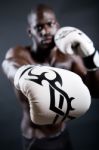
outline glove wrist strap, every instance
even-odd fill
[[[97,70],[99,67],[99,54],[98,50],[94,50],[96,51],[91,55],[83,58],[85,66],[86,66],[88,70]]]

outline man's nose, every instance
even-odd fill
[[[46,24],[42,30],[42,34],[43,36],[49,34],[50,33],[50,29]]]

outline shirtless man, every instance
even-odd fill
[[[73,54],[73,55],[68,54],[68,53],[64,55],[56,46],[54,41],[54,37],[56,33],[59,29],[60,27],[55,15],[53,11],[48,6],[42,5],[38,5],[37,8],[28,15],[28,34],[32,41],[32,45],[30,46],[18,46],[14,48],[10,48],[7,53],[3,62],[2,65],[3,70],[7,77],[11,82],[14,86],[14,81],[15,75],[18,69],[19,68],[24,65],[35,65],[40,64],[40,65],[62,68],[66,70],[70,70],[76,73],[81,76],[83,80],[89,88],[92,95],[98,97],[99,83],[99,69],[97,68],[96,70],[88,71],[85,65],[81,56]],[[30,112],[30,108],[29,103],[26,96],[19,90],[15,89],[16,93],[22,105],[23,111],[23,116],[21,124],[22,134],[24,138],[25,142],[25,148],[26,150],[37,149],[41,150],[48,149],[58,150],[71,149],[71,146],[69,142],[68,135],[67,131],[66,130],[65,123],[61,123],[53,125],[38,125],[34,123],[31,121]]]

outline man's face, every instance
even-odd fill
[[[55,17],[53,13],[49,12],[41,12],[43,13],[33,14],[30,21],[31,22],[30,25],[30,30],[31,36],[35,41],[37,45],[37,47],[38,47],[42,49],[47,49],[51,47],[54,47],[54,36],[57,31],[59,27],[59,26],[58,22],[57,22]]]

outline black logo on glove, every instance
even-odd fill
[[[55,78],[52,80],[51,80],[47,78],[46,78],[45,74],[50,72],[44,72],[39,75],[36,75],[32,73],[32,69],[34,68],[31,68],[31,69],[28,73],[29,76],[36,77],[36,79],[27,79],[34,82],[42,86],[43,86],[42,83],[43,79],[44,80],[48,81],[49,85],[50,97],[50,105],[49,109],[56,113],[55,119],[53,120],[53,124],[55,124],[60,114],[60,116],[63,116],[61,121],[65,120],[66,117],[70,119],[74,119],[76,117],[70,116],[69,115],[69,111],[73,111],[74,109],[73,107],[72,109],[71,102],[72,100],[76,98],[72,97],[69,97],[67,93],[61,89],[57,87],[56,82],[60,83],[61,87],[62,85],[62,79],[60,75],[55,71],[51,69],[51,70],[48,71],[52,71],[56,74],[56,78]],[[59,104],[58,109],[55,105],[55,90],[59,92],[60,94]],[[64,100],[68,101],[67,102],[67,108],[65,113],[62,111]]]

